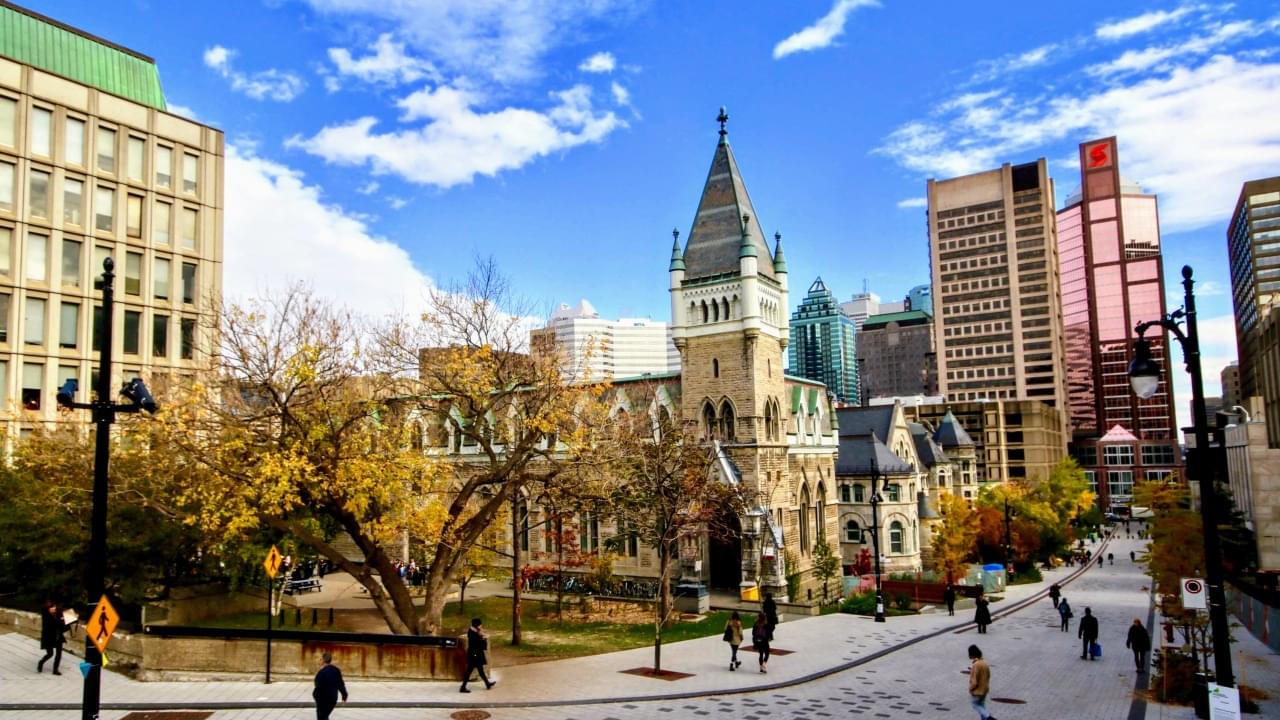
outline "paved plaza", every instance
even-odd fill
[[[993,670],[991,712],[998,718],[1162,719],[1194,717],[1189,709],[1149,705],[1144,711],[1134,703],[1135,669],[1123,638],[1134,617],[1147,621],[1150,605],[1149,581],[1128,557],[1139,541],[1120,539],[1105,548],[1117,557],[1114,565],[1054,570],[1041,585],[1013,587],[994,608],[997,618],[985,636],[968,624],[972,611],[893,618],[881,625],[864,618],[837,614],[783,622],[774,646],[791,652],[771,660],[768,674],[757,673],[753,654],[744,652],[742,669],[729,673],[726,646],[717,636],[666,646],[664,667],[694,676],[670,682],[620,673],[651,662],[651,648],[497,669],[500,683],[488,692],[477,682],[471,695],[459,695],[456,682],[350,682],[352,704],[340,706],[334,718],[444,720],[461,709],[484,709],[496,718],[597,720],[643,718],[693,718],[755,720],[766,718],[974,718],[967,702],[967,646],[979,643]],[[117,720],[139,709],[197,707],[213,710],[213,720],[290,720],[315,717],[309,706],[310,683],[188,682],[140,683],[110,673],[104,678],[102,718]],[[17,634],[0,635],[0,720],[77,718],[82,682],[71,657],[61,677],[34,674],[35,642]],[[1052,604],[1043,594],[1051,581],[1065,582],[1063,593],[1080,617],[1087,606],[1099,617],[1104,657],[1097,661],[1080,660],[1075,630],[1061,634]],[[1236,667],[1241,679],[1280,700],[1280,659],[1241,629],[1236,629]],[[1264,716],[1280,717],[1280,702],[1264,702]]]

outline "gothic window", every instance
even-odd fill
[[[800,548],[801,554],[808,554],[810,540],[809,525],[810,496],[807,486],[802,488],[799,512],[799,528]]]
[[[817,542],[825,541],[825,501],[826,493],[824,483],[819,483],[817,490],[817,497],[814,514],[815,520],[815,534]]]
[[[707,305],[705,301],[702,301],[701,305],[701,309],[702,323],[707,323],[709,319],[709,313]]]
[[[733,442],[736,438],[736,433],[735,416],[733,406],[726,400],[721,403],[720,415],[721,429],[720,436],[728,442]]]
[[[728,300],[723,298],[720,301],[721,305],[722,315],[723,319],[728,320],[730,319],[730,310]]]
[[[662,437],[669,433],[672,427],[672,419],[671,414],[666,406],[660,404],[658,411],[658,428],[659,436]]]
[[[901,522],[895,520],[890,525],[890,552],[896,554],[900,554],[904,553],[904,529]]]
[[[718,322],[720,319],[720,311],[718,302],[714,298],[711,303],[712,319],[714,322]]]
[[[716,437],[716,417],[714,408],[710,402],[706,402],[703,407],[702,416],[705,438],[710,441]]]
[[[861,543],[862,541],[860,528],[858,522],[854,520],[848,520],[845,524],[845,538],[846,542],[855,543]]]
[[[765,424],[765,431],[766,439],[771,440],[775,440],[774,435],[775,431],[774,424],[775,416],[773,410],[773,405],[771,401],[767,401],[765,405],[765,416],[764,420]]]

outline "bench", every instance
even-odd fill
[[[309,591],[321,591],[322,587],[319,579],[314,577],[304,579],[288,580],[285,585],[284,592],[291,595],[297,593]]]

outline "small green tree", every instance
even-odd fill
[[[820,580],[823,586],[823,604],[827,603],[829,599],[828,592],[828,585],[831,580],[839,576],[841,570],[840,557],[835,554],[825,538],[820,538],[814,548],[812,563],[814,577]]]

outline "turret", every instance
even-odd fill
[[[673,242],[672,253],[669,267],[670,279],[671,314],[671,327],[674,341],[679,349],[683,344],[686,322],[683,294],[683,283],[686,270],[683,253],[679,241],[680,230],[672,229]]]
[[[759,329],[761,316],[759,284],[759,259],[755,241],[751,235],[751,218],[749,214],[742,214],[741,240],[738,252],[742,293],[742,315],[745,329]]]

